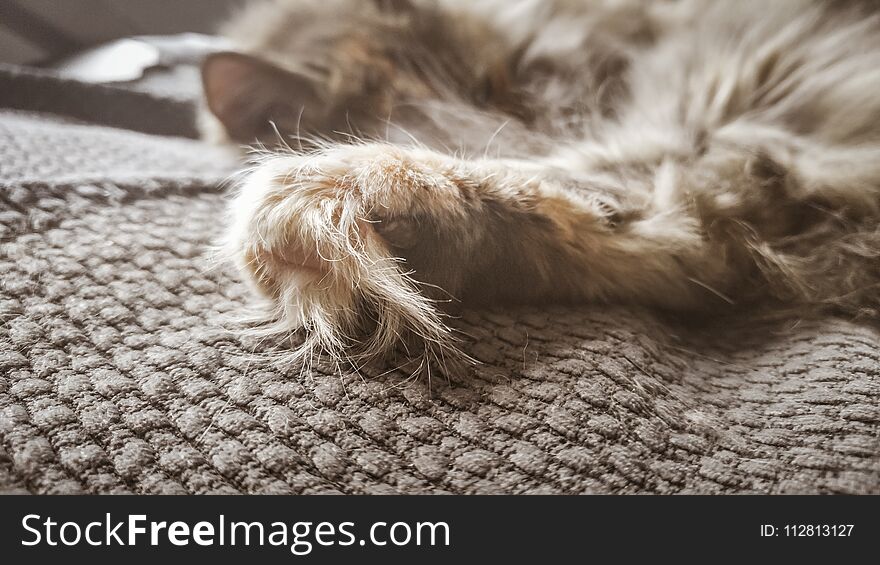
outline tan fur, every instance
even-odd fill
[[[689,313],[783,303],[799,308],[828,307],[877,319],[880,295],[880,23],[867,3],[700,1],[659,2],[599,1],[372,2],[288,0],[254,6],[228,26],[242,51],[277,66],[284,75],[220,53],[204,67],[211,108],[243,107],[255,116],[253,140],[284,143],[263,153],[238,188],[225,247],[257,290],[271,300],[277,332],[306,329],[306,342],[291,355],[302,360],[320,351],[358,362],[384,356],[401,347],[436,364],[461,355],[444,316],[461,304],[568,301],[630,301]],[[211,68],[233,64],[254,83],[228,86]]]

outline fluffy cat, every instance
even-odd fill
[[[304,329],[305,340],[290,353],[294,360],[322,353],[359,362],[402,349],[431,363],[460,357],[447,316],[462,304],[621,301],[693,314],[783,304],[800,309],[830,309],[877,320],[880,303],[880,14],[867,2],[772,1],[486,0],[277,0],[249,6],[225,28],[240,51],[213,54],[202,64],[206,98],[201,127],[209,139],[263,146],[241,180],[231,206],[225,247],[253,287],[273,304],[271,332]]]

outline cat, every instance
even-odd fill
[[[237,50],[212,54],[203,63],[204,102],[199,121],[207,140],[259,146],[232,199],[224,246],[254,290],[272,304],[270,332],[304,331],[305,339],[290,351],[292,362],[322,353],[359,363],[403,351],[430,364],[465,358],[448,320],[464,305],[625,302],[691,315],[783,305],[796,309],[828,309],[876,321],[880,307],[880,12],[868,2],[671,0],[655,1],[605,0],[273,0],[248,6],[224,28]]]

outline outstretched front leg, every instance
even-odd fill
[[[412,354],[456,356],[455,340],[443,317],[460,303],[478,304],[622,299],[686,309],[722,292],[731,280],[727,254],[705,237],[696,219],[669,210],[651,214],[650,207],[628,214],[608,189],[588,179],[574,179],[551,168],[512,161],[458,159],[428,150],[380,144],[336,145],[310,155],[270,154],[246,177],[231,207],[233,218],[226,245],[253,286],[275,304],[278,320],[287,329],[304,328],[307,337],[300,356],[321,350],[335,356],[357,359],[384,356],[401,345]]]

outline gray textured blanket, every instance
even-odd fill
[[[243,310],[249,297],[232,272],[212,267],[205,250],[222,228],[224,198],[219,186],[235,163],[228,153],[176,135],[193,135],[188,101],[160,89],[95,87],[32,72],[0,67],[0,490],[42,493],[313,493],[335,491],[350,493],[681,493],[880,493],[880,331],[838,319],[719,323],[693,329],[634,310],[592,307],[466,312],[460,324],[470,339],[465,349],[483,363],[446,381],[412,382],[404,371],[358,375],[334,366],[303,373],[260,356],[275,346],[242,340],[226,329],[228,314]]]

